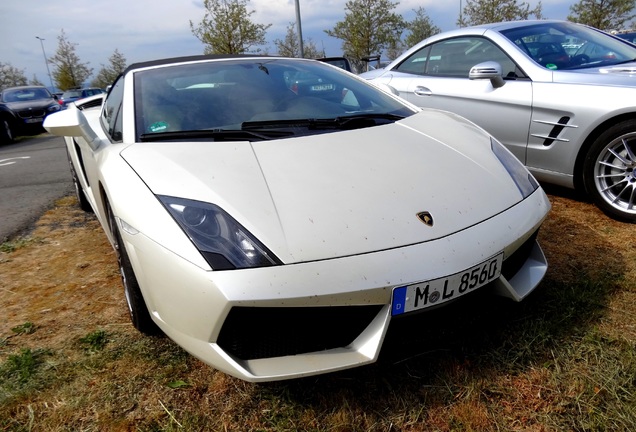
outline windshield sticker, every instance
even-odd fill
[[[165,122],[161,121],[160,122],[156,122],[149,126],[149,128],[148,128],[150,132],[162,132],[166,130],[169,126],[169,124]]]
[[[546,65],[546,68],[553,70],[554,70],[558,69],[557,65],[553,64],[554,63],[550,63]]]

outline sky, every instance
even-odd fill
[[[51,85],[44,57],[54,56],[58,43],[58,38],[63,30],[69,42],[76,44],[76,53],[82,62],[93,68],[93,76],[103,67],[116,49],[125,56],[128,63],[172,57],[202,54],[204,46],[191,32],[190,21],[198,25],[206,14],[202,0],[0,0],[0,62],[22,70],[29,81],[35,77],[47,86]],[[319,49],[325,48],[327,56],[340,56],[342,41],[325,35],[324,29],[332,29],[335,23],[344,19],[346,0],[299,0],[303,39],[313,41]],[[273,40],[284,38],[288,25],[296,21],[296,0],[248,0],[248,10],[254,11],[250,18],[257,24],[271,24],[266,35],[268,44],[260,48],[271,54],[277,54]],[[462,0],[392,0],[399,3],[395,10],[407,20],[413,19],[414,11],[422,5],[435,25],[444,31],[455,29]],[[565,19],[576,0],[541,0],[544,18]],[[539,0],[525,0],[531,7],[535,7]],[[49,69],[52,74],[54,66],[49,64]]]

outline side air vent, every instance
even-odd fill
[[[84,103],[76,103],[78,109],[82,110],[92,108],[101,107],[101,106],[103,102],[103,98],[97,98],[88,101]]]
[[[540,120],[533,120],[534,123],[549,125],[553,126],[549,133],[550,134],[531,134],[531,136],[542,139],[544,140],[543,145],[547,147],[548,146],[552,145],[555,141],[560,142],[569,142],[569,139],[563,138],[561,135],[563,131],[567,128],[576,128],[579,126],[568,124],[571,118],[567,116],[562,116],[557,122]]]

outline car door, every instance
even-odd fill
[[[391,78],[382,80],[398,91],[402,97],[420,107],[430,107],[454,112],[467,118],[485,129],[510,149],[525,164],[532,107],[532,82],[498,46],[484,37],[465,36],[440,41],[424,47],[411,55],[390,71]],[[468,77],[471,67],[487,61],[497,61],[502,67],[505,84],[497,89],[488,79],[470,80]]]
[[[124,80],[121,76],[113,85],[110,93],[104,103],[99,120],[103,129],[107,136],[110,143],[106,144],[100,140],[96,140],[90,143],[80,137],[76,141],[80,151],[83,166],[86,178],[88,199],[93,201],[96,206],[101,209],[97,212],[104,215],[104,205],[101,194],[98,187],[100,178],[99,167],[101,159],[107,146],[113,143],[118,143],[122,141],[122,115],[121,110],[124,91]]]

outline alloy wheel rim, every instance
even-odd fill
[[[124,288],[124,292],[125,298],[131,318],[133,317],[133,309],[131,301],[131,295],[129,286],[124,267],[121,246],[119,240],[119,234],[114,230],[117,230],[116,222],[114,217],[112,213],[108,207],[108,218],[111,229],[113,233],[114,241],[114,248],[116,253],[120,274],[122,280],[122,284]]]
[[[130,291],[125,274],[123,266],[120,265],[120,272],[122,281],[124,288],[124,292],[130,316],[132,317],[133,315],[133,310],[130,295],[131,297]]]
[[[609,205],[623,213],[636,214],[636,131],[621,136],[610,142],[600,154],[595,163],[594,178],[596,188],[600,195]]]

